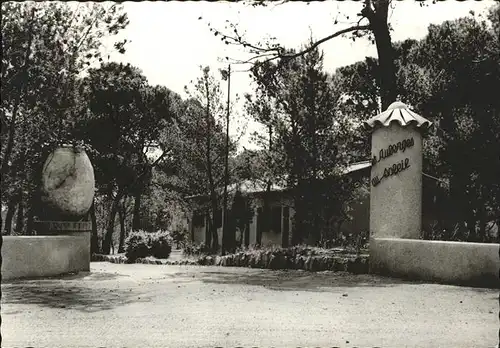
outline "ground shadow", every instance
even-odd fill
[[[319,272],[312,272],[292,270],[259,270],[254,269],[244,272],[235,272],[234,269],[228,268],[223,271],[209,270],[201,272],[195,277],[206,283],[227,284],[242,284],[260,286],[270,289],[280,291],[329,291],[333,288],[366,287],[391,287],[405,284],[410,285],[435,284],[452,286],[456,290],[455,285],[434,281],[430,281],[407,278],[398,278],[369,274],[356,274],[345,272],[335,272],[331,271]],[[465,288],[480,293],[490,293],[494,294],[499,291],[493,286],[473,286],[470,284],[462,284],[458,287]]]
[[[148,301],[145,297],[138,296],[138,293],[130,288],[124,289],[104,287],[96,287],[95,281],[112,279],[120,276],[112,273],[94,273],[84,272],[87,274],[70,275],[42,279],[18,280],[2,284],[2,304],[33,304],[53,308],[59,308],[72,309],[84,312],[94,312],[113,309],[124,304]]]
[[[82,271],[77,273],[70,273],[54,276],[49,276],[33,277],[17,279],[2,280],[2,284],[26,284],[26,283],[43,281],[52,280],[60,280],[64,281],[77,280],[109,280],[114,279],[123,275],[117,273],[101,272],[96,272]]]
[[[253,270],[245,272],[221,271],[210,271],[206,270],[199,273],[196,278],[206,283],[227,284],[240,284],[260,286],[279,291],[331,291],[331,288],[350,287],[389,287],[404,284],[424,284],[427,282],[405,280],[365,274],[355,274],[344,272],[311,272],[291,270],[286,271],[282,270],[273,271],[269,270]]]

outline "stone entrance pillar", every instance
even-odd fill
[[[419,239],[421,234],[422,214],[422,131],[430,126],[431,122],[413,112],[404,104],[400,102],[393,102],[387,110],[365,122],[365,127],[373,131],[372,136],[372,161],[370,187],[370,238],[394,238]]]

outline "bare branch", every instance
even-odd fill
[[[225,34],[221,34],[223,39],[227,44],[240,45],[241,45],[246,48],[250,48],[256,51],[257,52],[274,52],[279,51],[280,47],[279,46],[273,47],[267,47],[257,46],[246,41],[239,35],[236,37],[229,35]],[[216,31],[215,31],[218,35],[220,33]]]
[[[294,54],[290,55],[282,55],[281,58],[295,58],[305,54],[312,51],[313,50],[323,43],[338,36],[342,35],[349,32],[361,30],[366,30],[370,29],[370,25],[355,25],[336,32],[319,40],[304,50]]]
[[[230,63],[233,64],[247,64],[252,63],[252,62],[261,58],[268,57],[275,57],[277,54],[277,52],[267,52],[265,53],[259,54],[250,58],[246,60],[241,60],[230,58],[232,62]]]
[[[351,32],[356,31],[366,30],[370,29],[370,25],[355,25],[336,32],[321,39],[310,45],[310,46],[303,50],[293,54],[285,54],[279,53],[284,50],[281,48],[275,48],[263,49],[264,53],[260,55],[254,57],[245,62],[241,62],[241,64],[250,63],[260,57],[267,56],[271,57],[261,61],[254,64],[262,64],[278,59],[282,58],[291,59],[296,58],[305,54],[312,51],[323,43],[341,35]],[[277,52],[273,54],[268,52],[272,51]]]

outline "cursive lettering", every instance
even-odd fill
[[[387,177],[393,176],[409,168],[410,166],[409,162],[409,158],[406,158],[397,163],[395,163],[391,166],[384,168],[384,171],[382,177],[374,176],[372,179],[372,184],[374,187],[378,185],[384,178],[389,178]]]
[[[382,159],[383,159],[387,158],[400,151],[404,153],[406,149],[414,146],[414,138],[412,137],[413,138],[405,139],[395,144],[393,144],[389,145],[386,149],[382,149],[379,151],[378,158],[377,155],[373,155],[372,162],[373,166],[377,163]]]

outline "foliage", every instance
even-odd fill
[[[150,250],[151,240],[150,233],[141,230],[139,231],[134,231],[130,233],[126,240],[125,245],[125,254],[129,262],[134,262],[138,258],[142,258],[150,255]]]
[[[356,255],[340,251],[336,251],[317,248],[312,248],[305,246],[296,246],[291,248],[273,248],[251,249],[240,250],[235,253],[220,257],[202,256],[198,259],[198,263],[204,265],[209,265],[245,267],[271,269],[299,269],[316,272],[319,271],[345,271],[355,273],[368,273],[368,259],[367,255]]]
[[[187,256],[193,256],[210,255],[213,253],[213,249],[209,246],[208,247],[205,243],[199,244],[189,241],[183,247],[183,254]]]
[[[293,72],[306,61],[312,62],[312,57],[319,55],[318,46],[334,38],[349,33],[353,40],[365,36],[376,45],[378,55],[376,79],[369,85],[380,97],[382,108],[386,109],[396,98],[396,86],[394,54],[390,33],[389,14],[390,0],[368,0],[360,3],[359,21],[316,41],[311,40],[307,46],[298,51],[286,49],[272,37],[262,42],[249,42],[238,26],[228,20],[224,30],[217,29],[208,24],[210,31],[228,45],[241,45],[253,55],[248,60],[236,62],[252,65],[252,72],[259,85],[256,95],[256,100],[250,100],[249,113],[268,128],[269,154],[264,171],[269,192],[273,181],[281,174],[290,186],[294,187],[296,215],[296,231],[314,231],[308,236],[314,240],[322,239],[322,231],[332,230],[330,224],[338,222],[338,218],[332,219],[337,221],[321,221],[322,216],[346,216],[338,211],[343,210],[345,205],[339,203],[335,208],[319,213],[312,202],[316,202],[318,207],[326,206],[331,208],[345,197],[337,197],[335,203],[330,198],[337,196],[331,192],[326,195],[320,196],[324,189],[318,182],[317,174],[322,171],[324,177],[334,176],[328,172],[339,165],[338,155],[343,152],[352,158],[358,158],[368,152],[368,144],[362,137],[359,131],[350,133],[350,140],[356,145],[339,152],[335,152],[343,142],[336,140],[332,150],[333,156],[323,158],[318,144],[327,144],[323,149],[330,147],[329,141],[321,142],[321,136],[315,132],[325,126],[317,123],[321,119],[310,116],[317,113],[313,111],[316,106],[315,95],[309,88],[315,84],[304,82],[313,80],[309,75],[293,81],[293,74],[283,74],[286,67]],[[306,98],[298,99],[299,103],[304,101],[310,105],[308,112],[296,107],[297,91],[306,91]],[[290,122],[274,122],[275,114],[280,112],[280,107],[292,117]],[[269,205],[266,198],[264,206],[265,230],[269,225]],[[287,146],[271,148],[276,141],[272,136],[284,139]],[[341,183],[332,191],[347,193],[352,189]],[[269,102],[269,98],[276,98],[280,91],[285,92],[277,106]],[[309,125],[302,128],[296,125],[304,115],[307,121],[301,125]],[[378,105],[378,99],[372,96],[372,102],[368,101],[366,106]],[[293,131],[280,135],[280,130],[289,126]],[[296,232],[292,234],[292,243],[296,243],[300,238]],[[338,115],[348,116],[349,114],[331,106],[331,110],[336,109]],[[331,96],[323,99],[336,101],[346,95],[335,97]],[[314,174],[299,173],[301,168],[305,171],[311,169]],[[322,168],[317,167],[320,162],[328,165]],[[334,24],[339,23],[337,15],[334,20]],[[259,1],[258,4],[265,6],[265,2]],[[332,115],[323,120],[336,118]],[[279,84],[283,78],[287,83]],[[286,94],[293,97],[286,100]],[[326,163],[334,157],[333,163]],[[355,120],[351,119],[351,129]],[[315,71],[309,66],[309,72]],[[327,184],[339,182],[334,180]],[[283,169],[282,164],[289,169]],[[323,82],[320,77],[319,84]],[[303,156],[307,153],[313,155]]]
[[[341,106],[344,113],[349,113],[363,121],[378,114],[382,111],[379,100],[380,92],[380,88],[377,82],[379,73],[378,62],[376,58],[368,57],[363,61],[356,62],[350,65],[338,68],[333,79],[333,83],[338,84],[345,98]]]
[[[267,132],[256,136],[257,143],[265,150],[236,152],[237,138],[230,141],[230,184],[249,179],[266,185],[280,184],[292,189],[297,209],[294,242],[356,244],[355,237],[333,235],[334,227],[349,217],[348,203],[354,194],[352,181],[339,179],[346,164],[367,158],[370,144],[358,125],[387,106],[397,96],[435,124],[424,144],[424,171],[440,179],[429,198],[440,213],[426,238],[440,237],[461,240],[487,240],[494,221],[500,226],[500,146],[500,106],[496,91],[500,90],[500,5],[493,5],[487,17],[480,20],[470,17],[430,26],[425,39],[391,43],[387,18],[388,1],[364,1],[360,15],[369,26],[358,23],[295,51],[286,49],[276,43],[257,45],[247,42],[236,26],[229,27],[236,36],[218,34],[231,43],[240,44],[252,50],[252,76],[257,87],[253,96],[247,98],[246,112],[265,127]],[[224,166],[226,105],[219,80],[206,67],[190,86],[186,100],[162,86],[151,86],[141,71],[134,66],[104,61],[102,39],[112,37],[128,25],[128,19],[118,4],[25,3],[3,2],[2,7],[2,86],[0,144],[2,207],[5,233],[31,233],[36,214],[37,192],[43,161],[54,148],[64,143],[83,143],[94,166],[96,177],[96,218],[105,253],[119,240],[119,250],[129,230],[171,230],[172,236],[153,237],[157,255],[168,255],[169,238],[181,242],[187,233],[182,221],[189,203],[183,197],[199,194],[209,197],[200,208],[211,212],[213,227],[217,208],[221,208]],[[378,59],[369,58],[339,69],[332,76],[324,73],[319,45],[340,33],[371,34],[377,46]],[[237,190],[230,204],[232,213],[231,228],[244,231],[250,215],[250,204]],[[146,237],[128,238],[140,255],[146,246],[152,252]],[[114,43],[115,49],[123,53],[126,41]],[[211,228],[213,248],[217,242],[216,228]],[[117,216],[120,223],[120,235],[116,237],[115,224]],[[149,149],[157,149],[153,157]]]
[[[104,252],[109,252],[114,226],[115,216],[118,210],[118,202],[127,195],[134,196],[136,208],[134,207],[133,228],[140,227],[141,200],[143,192],[151,183],[153,168],[164,159],[171,150],[167,144],[170,136],[176,136],[178,129],[175,122],[178,98],[166,88],[148,85],[147,80],[137,68],[127,64],[107,63],[96,69],[91,69],[84,81],[86,88],[85,96],[89,103],[89,117],[80,122],[77,135],[91,145],[90,151],[97,168],[96,175],[97,186],[104,192],[114,198],[103,246]],[[148,156],[148,151],[152,146],[163,153],[153,162]]]
[[[499,163],[499,110],[498,99],[495,94],[500,82],[499,66],[498,13],[499,5],[491,7],[487,19],[478,20],[471,16],[430,26],[428,34],[423,40],[406,40],[394,44],[397,70],[397,89],[400,99],[420,114],[434,122],[434,126],[426,136],[424,143],[424,172],[440,180],[424,184],[424,209],[435,217],[436,223],[433,227],[425,226],[424,238],[441,238],[457,240],[489,241],[488,226],[498,218],[500,196],[498,187]],[[369,59],[338,69],[332,80],[342,88],[345,101],[338,106],[341,112],[360,121],[364,120],[379,111],[377,102],[378,90],[379,67],[376,60]],[[371,144],[356,136],[361,146],[354,149],[356,154],[367,156]],[[366,134],[358,133],[367,140]]]
[[[164,259],[168,258],[172,250],[173,239],[171,235],[168,231],[161,230],[150,234],[150,254],[157,258],[164,258]]]
[[[399,61],[399,86],[402,100],[414,106],[417,111],[434,122],[435,126],[430,133],[424,147],[424,170],[443,180],[434,193],[441,200],[436,204],[442,212],[436,229],[456,238],[472,241],[488,240],[486,227],[491,221],[500,219],[500,187],[497,179],[500,174],[500,104],[496,91],[500,89],[500,49],[494,23],[469,17],[448,21],[438,25],[431,25],[427,36],[420,41],[402,43]]]
[[[142,230],[131,232],[126,241],[125,255],[129,262],[133,262],[138,258],[143,258],[149,256],[153,256],[157,258],[168,258],[172,249],[172,237],[168,231],[147,232]]]
[[[270,178],[275,177],[274,173],[280,172],[288,187],[293,189],[296,214],[296,232],[291,241],[296,243],[308,237],[314,241],[322,239],[342,215],[341,211],[345,206],[339,202],[347,201],[351,190],[346,181],[340,179],[341,172],[350,159],[348,148],[353,136],[351,121],[336,108],[341,101],[341,95],[336,86],[329,82],[328,75],[323,72],[323,55],[317,50],[313,50],[292,60],[280,60],[276,65],[270,62],[256,65],[252,70],[254,79],[257,84],[257,98],[247,97],[247,110],[254,118],[268,127],[270,140],[267,154],[271,160],[265,170]]]
[[[227,20],[224,30],[213,28],[208,22],[209,30],[227,45],[238,45],[248,50],[252,57],[247,60],[234,60],[239,64],[252,64],[254,67],[266,63],[280,60],[289,61],[305,55],[318,49],[320,45],[335,38],[349,34],[353,41],[364,36],[377,47],[379,73],[377,78],[382,106],[385,110],[396,98],[397,94],[395,73],[394,54],[390,32],[389,14],[390,0],[367,0],[360,3],[359,19],[355,21],[349,21],[349,16],[345,15],[346,23],[350,25],[316,41],[312,41],[298,52],[287,50],[272,36],[262,42],[250,42],[246,39],[244,34],[237,25]],[[333,19],[333,24],[339,24],[340,12]],[[266,2],[260,1],[258,3],[265,6]]]
[[[138,69],[132,66],[114,63],[102,65],[99,69],[91,69],[85,79],[86,89],[85,97],[89,102],[89,114],[87,119],[81,121],[78,136],[93,146],[91,150],[99,171],[95,174],[99,186],[107,184],[104,190],[108,190],[115,186],[120,188],[132,184],[147,165],[148,159],[145,152],[151,145],[159,142],[162,131],[169,126],[174,116],[172,109],[172,94],[168,89],[148,86],[146,79]]]
[[[172,233],[172,238],[174,242],[175,242],[177,246],[185,245],[187,242],[189,237],[189,233],[187,229],[185,228],[179,228],[179,227],[173,229],[171,235]]]
[[[209,226],[212,245],[214,249],[218,249],[218,241],[216,225],[216,212],[221,206],[221,188],[224,183],[224,171],[225,135],[224,128],[226,109],[220,86],[220,81],[215,78],[208,67],[204,67],[200,77],[192,83],[192,88],[185,87],[190,99],[186,100],[184,117],[181,127],[184,137],[179,145],[183,152],[183,157],[179,159],[179,176],[183,178],[188,190],[193,194],[207,195],[208,199],[205,207],[210,213]],[[228,150],[231,156],[237,148],[235,142],[230,141]]]
[[[269,157],[270,154],[266,151],[243,149],[239,154],[232,158],[232,165],[234,169],[234,176],[240,180],[240,181],[249,180],[253,182],[266,182],[271,179],[277,180],[276,179],[280,173],[278,173],[272,177],[268,167],[272,158]]]
[[[2,93],[1,116],[2,120],[1,147],[2,202],[14,208],[19,203],[18,216],[20,221],[24,220],[22,207],[28,208],[26,232],[31,234],[35,212],[38,177],[44,160],[54,147],[74,140],[71,135],[75,122],[82,110],[83,103],[80,93],[79,77],[89,65],[101,59],[101,39],[116,34],[128,24],[127,17],[116,4],[110,7],[100,4],[81,4],[77,7],[57,2],[44,3],[26,2],[22,3],[10,2],[2,2]],[[124,51],[124,42],[115,45]]]
[[[229,232],[236,235],[235,245],[236,247],[240,246],[241,247],[243,243],[245,233],[247,233],[249,228],[250,228],[249,224],[251,223],[254,213],[253,203],[249,197],[245,197],[241,190],[237,189],[234,193],[232,197],[232,203],[231,208],[229,211],[229,217],[228,221],[231,228]]]
[[[181,126],[184,137],[182,144],[184,153],[189,155],[184,159],[181,173],[188,176],[187,184],[193,185],[188,189],[194,194],[204,193],[208,195],[212,189],[221,184],[223,180],[223,156],[225,145],[224,123],[225,115],[225,103],[220,87],[220,81],[216,80],[208,68],[203,68],[201,76],[193,83],[191,88],[185,87],[189,97],[184,106],[183,121]]]
[[[141,220],[140,224],[143,229],[149,231],[154,231],[160,229],[168,229],[172,221],[173,215],[170,211],[170,207],[168,191],[157,185],[155,185],[158,178],[159,170],[154,170],[151,184],[144,190],[141,201],[140,214]]]

